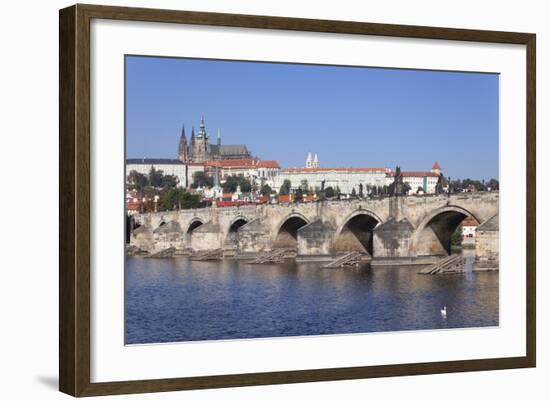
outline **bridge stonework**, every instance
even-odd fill
[[[150,252],[158,251],[170,247],[200,251],[219,248],[234,249],[241,253],[254,253],[266,251],[279,247],[295,247],[299,255],[325,255],[345,251],[356,251],[367,252],[376,258],[410,257],[430,255],[444,255],[450,253],[450,237],[463,219],[469,216],[482,223],[498,214],[499,196],[497,192],[448,195],[418,196],[280,204],[249,205],[237,207],[221,207],[140,214],[133,216],[135,227],[130,234],[130,243]]]

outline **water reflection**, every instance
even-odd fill
[[[466,274],[428,276],[416,274],[420,266],[344,269],[321,269],[319,263],[289,263],[278,265],[250,265],[245,262],[233,260],[211,261],[191,261],[187,258],[163,259],[128,258],[126,270],[126,340],[127,344],[199,340],[332,334],[427,329],[493,326],[498,325],[498,272],[472,272],[473,256],[468,256]],[[442,319],[440,310],[443,305],[447,306],[447,319]]]

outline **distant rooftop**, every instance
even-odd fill
[[[473,227],[478,226],[478,222],[473,218],[468,216],[462,221],[462,225],[465,226],[469,226]]]
[[[132,158],[126,160],[126,164],[143,164],[147,165],[149,164],[162,165],[166,165],[183,164],[182,160],[176,159],[153,158]]]
[[[231,144],[229,145],[222,145],[219,149],[219,153],[222,157],[225,156],[234,156],[249,155],[250,153],[247,148],[245,144]],[[218,145],[210,144],[210,153],[218,153]]]
[[[337,167],[335,168],[288,168],[284,170],[284,172],[297,173],[329,172],[349,172],[347,173],[356,172],[369,172],[374,173],[378,172],[385,173],[389,170],[385,168],[357,168],[351,167],[347,168]]]
[[[431,172],[401,172],[402,177],[439,177],[439,174]],[[390,172],[386,174],[389,176],[395,176],[395,172]]]
[[[223,168],[279,168],[279,163],[275,160],[269,160],[247,159],[228,159],[224,160],[211,160],[206,162],[206,165],[213,167],[217,166]]]

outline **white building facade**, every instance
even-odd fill
[[[252,184],[262,185],[265,184],[273,186],[274,178],[279,174],[280,166],[276,160],[241,159],[235,159],[231,160],[216,160],[206,162],[207,172],[211,175],[215,175],[217,167],[219,177],[222,184],[230,176],[237,176],[241,175],[250,180]]]
[[[177,159],[150,159],[145,158],[141,159],[127,159],[126,164],[126,178],[132,170],[134,170],[141,174],[148,175],[153,166],[156,170],[162,170],[165,175],[173,175],[177,177],[179,182],[178,185],[185,188],[190,187],[193,183],[193,174],[199,171],[204,172],[205,168],[204,163],[184,163]]]
[[[273,188],[278,192],[285,180],[289,180],[291,184],[291,190],[296,190],[303,187],[306,181],[308,190],[312,190],[321,189],[324,180],[324,188],[331,187],[336,190],[338,188],[342,194],[351,194],[354,190],[358,194],[360,190],[360,185],[363,185],[363,191],[366,195],[368,187],[383,187],[386,183],[386,175],[390,169],[382,168],[290,168],[281,171],[275,178]]]
[[[430,171],[410,172],[401,172],[403,178],[403,182],[410,186],[409,194],[421,193],[434,194],[442,171],[438,162],[434,162]],[[386,185],[390,185],[394,180],[395,172],[391,171],[387,174],[386,181]]]
[[[410,186],[409,194],[421,193],[432,194],[436,193],[436,187],[439,179],[439,175],[435,173],[431,172],[402,172],[403,182]],[[386,185],[390,185],[394,180],[395,173],[392,172],[387,175]]]
[[[290,168],[282,170],[274,179],[272,188],[278,192],[285,180],[290,180],[291,192],[307,186],[307,189],[313,191],[321,189],[324,182],[324,188],[332,187],[334,190],[339,189],[342,194],[359,194],[361,184],[364,195],[368,194],[370,189],[375,187],[379,190],[390,185],[394,180],[395,174],[390,168],[320,168],[318,155],[309,152],[306,159],[305,168]],[[402,172],[403,182],[408,184],[411,188],[410,193],[435,193],[441,172],[441,168],[436,161],[429,172]]]

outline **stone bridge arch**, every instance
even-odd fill
[[[298,244],[298,230],[310,223],[310,219],[309,219],[301,213],[293,211],[282,218],[278,224],[277,224],[272,236],[273,248],[297,248]]]
[[[353,251],[366,252],[371,255],[373,254],[373,232],[374,228],[383,222],[382,218],[372,211],[368,209],[361,208],[352,212],[345,217],[335,231],[333,239],[333,252],[348,252]]]
[[[461,206],[455,205],[447,205],[442,207],[435,209],[426,214],[414,231],[410,243],[409,254],[412,256],[445,256],[451,254],[451,236],[463,220],[467,217],[472,217],[478,224],[483,221],[475,214],[469,210]]]
[[[186,225],[185,233],[190,235],[196,229],[205,223],[206,222],[202,219],[198,217],[193,217]]]
[[[243,226],[249,223],[251,219],[243,215],[239,215],[234,218],[230,222],[224,236],[223,242],[224,246],[238,246],[238,230]]]

